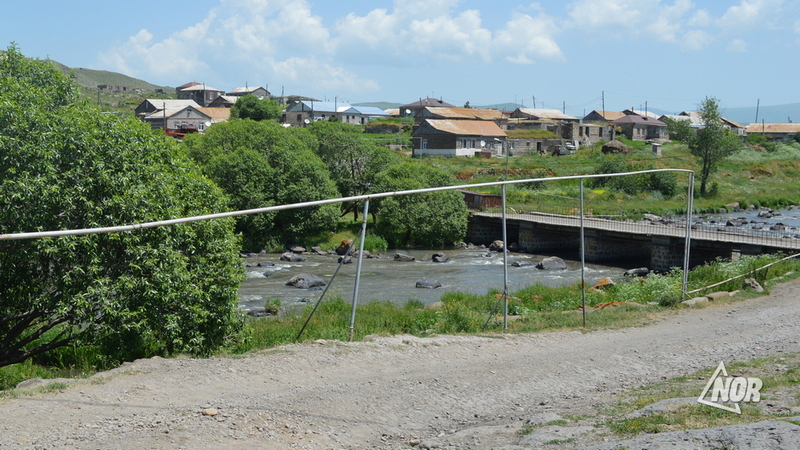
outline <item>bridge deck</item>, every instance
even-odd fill
[[[749,233],[743,230],[720,231],[700,230],[692,229],[691,234],[692,241],[702,241],[735,244],[756,245],[788,250],[800,250],[800,239],[770,236],[763,234]],[[659,236],[675,238],[685,238],[686,229],[684,224],[679,226],[659,224],[608,220],[584,216],[584,228],[625,234],[647,236]],[[580,216],[540,213],[526,213],[524,214],[506,214],[507,220],[530,222],[552,226],[568,228],[576,230],[580,228]],[[475,216],[493,218],[502,218],[502,213],[480,212],[471,212]]]

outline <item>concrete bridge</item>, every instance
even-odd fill
[[[648,221],[626,222],[588,217],[584,218],[585,257],[588,262],[634,261],[646,263],[651,270],[666,271],[673,267],[683,267],[686,224],[670,225],[652,223]],[[534,253],[565,251],[578,251],[580,246],[580,216],[540,213],[506,214],[508,244],[516,243],[520,251]],[[734,229],[730,231],[693,230],[691,235],[690,265],[694,266],[719,257],[735,260],[741,255],[753,255],[783,251],[790,252],[800,251],[800,239],[750,234]],[[502,213],[472,212],[469,219],[468,241],[477,244],[486,244],[502,239]]]

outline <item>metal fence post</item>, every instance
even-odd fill
[[[580,178],[580,247],[581,269],[581,285],[583,326],[586,327],[586,293],[585,270],[585,245],[584,222],[584,178]]]
[[[506,184],[502,184],[502,208],[503,212],[502,217],[503,252],[503,262],[504,286],[503,290],[504,312],[503,329],[508,330],[508,248],[507,235],[506,212]]]
[[[354,326],[358,296],[359,286],[360,282],[361,268],[363,257],[365,235],[369,208],[369,197],[365,201],[362,224],[361,235],[359,243],[359,249],[353,297],[349,329],[349,341],[353,342],[354,334]]]
[[[682,285],[681,300],[685,300],[687,295],[688,285],[688,279],[690,259],[691,233],[691,226],[693,210],[694,176],[694,172],[690,171],[688,174],[688,184],[687,189],[688,193],[687,198],[686,228],[685,235],[685,244],[683,268],[683,276]]]

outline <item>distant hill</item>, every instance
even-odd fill
[[[73,78],[78,85],[87,88],[96,89],[98,85],[102,85],[125,86],[131,90],[138,89],[150,92],[154,92],[158,89],[162,89],[164,93],[175,94],[175,87],[159,86],[119,73],[102,70],[97,70],[82,68],[71,68],[55,61],[51,62],[67,75]]]

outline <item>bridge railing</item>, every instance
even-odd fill
[[[507,204],[508,212],[514,214],[540,213],[577,216],[581,213],[581,199],[572,197],[543,193],[535,193],[533,199],[525,204]],[[597,218],[622,219],[625,217],[624,209],[621,205],[612,203],[592,201],[585,201],[584,207],[586,215]],[[500,207],[486,208],[486,212],[502,212]]]

